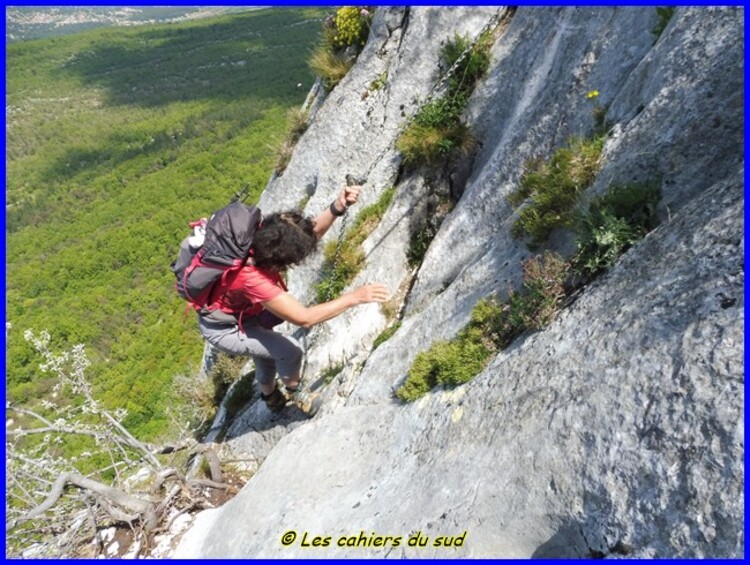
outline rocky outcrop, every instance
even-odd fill
[[[744,381],[743,372],[744,272],[743,215],[743,9],[678,9],[655,45],[656,10],[604,8],[519,9],[494,44],[491,70],[473,97],[466,117],[480,143],[460,198],[433,241],[415,278],[405,258],[414,223],[428,197],[448,184],[428,171],[405,173],[392,143],[402,124],[436,82],[439,42],[458,32],[476,35],[496,9],[379,8],[370,39],[353,70],[319,107],[283,176],[271,180],[260,202],[265,209],[293,206],[308,194],[307,211],[317,212],[334,197],[346,173],[367,174],[365,203],[374,202],[385,188],[396,186],[396,197],[379,226],[364,244],[368,265],[353,284],[378,281],[407,292],[401,328],[372,354],[369,349],[388,319],[375,304],[352,310],[308,337],[308,375],[318,375],[326,366],[346,360],[346,367],[325,389],[326,405],[312,421],[276,421],[257,403],[250,406],[229,432],[226,447],[238,458],[251,452],[257,474],[234,500],[200,519],[177,554],[184,557],[600,557],[604,556],[665,557],[741,556],[744,551],[743,525]],[[528,157],[548,156],[570,136],[589,134],[594,126],[590,90],[598,90],[612,131],[603,151],[603,167],[587,196],[601,192],[613,183],[655,179],[662,182],[661,226],[628,252],[546,330],[521,336],[470,383],[403,406],[391,392],[404,378],[413,358],[436,340],[450,338],[464,326],[477,299],[519,285],[521,261],[532,253],[509,233],[516,214],[504,198],[515,187]],[[320,258],[291,273],[291,292],[309,300]],[[387,87],[364,98],[361,92],[386,70]],[[409,547],[410,534],[430,538],[424,547]],[[569,252],[569,240],[561,233],[553,246]],[[453,547],[434,547],[437,536],[452,538]],[[281,542],[288,530],[298,535],[289,546]],[[318,535],[320,546],[303,548]]]

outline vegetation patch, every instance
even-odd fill
[[[354,278],[361,269],[365,261],[365,256],[361,246],[364,241],[376,228],[390,204],[396,190],[392,187],[384,191],[377,202],[361,210],[351,227],[347,229],[341,241],[340,249],[338,240],[331,240],[324,249],[325,259],[322,269],[321,279],[316,285],[316,298],[319,303],[334,299],[340,295],[343,290]]]
[[[574,267],[585,276],[591,277],[612,266],[619,257],[630,247],[658,225],[656,207],[661,197],[660,187],[656,182],[650,183],[637,183],[612,186],[607,193],[592,200],[586,213],[580,215],[575,227],[577,238],[578,252],[574,259]]]
[[[412,234],[407,252],[407,261],[410,267],[415,268],[421,264],[432,241],[438,232],[446,216],[452,211],[454,204],[450,197],[444,194],[436,194],[434,197],[430,196],[428,200],[426,218]]]
[[[307,112],[301,109],[292,108],[287,112],[287,120],[288,124],[286,133],[283,141],[277,149],[277,158],[274,170],[278,175],[282,175],[286,168],[291,158],[294,149],[297,143],[308,127],[308,119]]]
[[[531,247],[541,246],[547,239],[552,231],[557,228],[572,227],[574,219],[573,211],[581,194],[593,181],[600,167],[600,156],[605,139],[602,135],[591,138],[571,138],[567,147],[558,149],[549,160],[536,159],[528,161],[518,187],[507,198],[509,203],[516,207],[524,205],[520,210],[518,219],[512,228],[513,234],[517,237],[529,236]]]
[[[413,165],[427,164],[432,166],[455,152],[467,154],[473,150],[475,141],[467,127],[462,123],[460,118],[477,83],[486,74],[490,61],[490,52],[493,36],[490,32],[486,32],[474,44],[464,59],[460,61],[447,81],[447,88],[444,95],[426,104],[417,114],[397,140],[396,146],[403,155],[405,163]],[[441,62],[446,69],[451,69],[471,43],[468,37],[456,35],[453,39],[447,42],[441,50]]]
[[[345,367],[345,363],[341,363],[336,365],[329,367],[322,372],[320,377],[325,385],[329,384],[342,372]]]
[[[387,80],[387,76],[389,72],[385,71],[370,83],[369,90],[372,91],[379,90],[385,87]]]
[[[324,87],[329,91],[335,87],[346,75],[353,65],[366,42],[368,36],[373,15],[373,9],[366,7],[355,7],[350,6],[339,8],[336,12],[327,16],[324,21],[323,38],[309,60],[309,65],[312,71],[323,79]]]
[[[225,405],[227,413],[227,422],[231,422],[232,420],[246,404],[252,400],[254,391],[255,372],[253,371],[240,377],[234,386],[229,392],[232,393],[226,398]],[[243,363],[246,362],[246,359],[242,359]]]
[[[572,270],[590,280],[612,265],[625,251],[657,226],[656,207],[661,196],[659,185],[653,182],[613,186],[606,194],[592,200],[586,213],[577,215],[575,223],[578,251],[571,265],[554,253],[547,251],[523,262],[523,284],[521,292],[510,292],[507,303],[501,303],[493,297],[479,301],[473,310],[470,322],[453,340],[437,342],[416,357],[403,384],[396,392],[397,397],[405,401],[412,401],[426,394],[437,385],[453,386],[467,382],[482,370],[496,352],[508,346],[517,336],[528,330],[540,330],[550,324],[563,306],[566,296],[565,283]]]
[[[321,77],[325,88],[328,91],[332,90],[346,75],[352,67],[356,59],[346,54],[332,51],[329,46],[324,44],[319,46],[313,53],[309,61],[309,65],[312,72]]]
[[[398,320],[397,322],[379,334],[374,341],[373,346],[373,350],[377,349],[383,343],[392,337],[398,330],[401,326],[402,322]]]
[[[437,385],[454,386],[467,382],[484,369],[491,358],[497,351],[508,346],[514,338],[529,329],[539,330],[551,322],[561,307],[565,295],[563,284],[569,273],[569,264],[550,251],[523,262],[524,278],[521,293],[511,292],[507,303],[501,303],[495,298],[481,299],[474,308],[469,323],[453,340],[436,342],[426,351],[419,353],[412,364],[405,382],[396,392],[397,397],[405,401],[413,401],[426,394]]]
[[[654,35],[654,44],[657,42],[670,20],[674,14],[676,7],[674,6],[666,6],[662,7],[656,7],[656,11],[659,18],[657,23],[652,30],[652,34]]]

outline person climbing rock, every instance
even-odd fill
[[[199,315],[199,329],[205,341],[226,354],[252,357],[255,365],[255,377],[259,385],[263,399],[270,410],[280,412],[290,400],[294,400],[301,409],[311,415],[317,410],[318,402],[305,396],[300,385],[303,352],[298,342],[290,336],[274,331],[273,327],[284,321],[306,328],[325,322],[358,305],[373,302],[384,302],[388,296],[388,289],[382,284],[367,284],[322,304],[306,306],[287,291],[281,274],[289,267],[298,264],[315,251],[319,241],[338,217],[342,216],[348,207],[358,202],[361,186],[346,186],[326,210],[313,219],[296,210],[274,213],[263,218],[253,240],[249,257],[242,268],[232,277],[220,282],[212,294],[213,302],[210,311]],[[278,387],[277,374],[283,385],[286,393]]]

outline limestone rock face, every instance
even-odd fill
[[[478,85],[465,118],[479,142],[458,201],[441,226],[417,272],[408,267],[407,252],[417,219],[431,211],[426,203],[451,189],[434,171],[404,171],[392,141],[437,80],[439,44],[457,33],[475,36],[499,8],[378,8],[369,41],[351,72],[330,94],[313,102],[316,113],[282,176],[271,180],[260,202],[264,209],[292,208],[307,195],[306,212],[317,213],[335,197],[346,173],[367,176],[363,205],[376,201],[383,190],[395,185],[396,196],[380,224],[364,244],[368,264],[351,286],[379,281],[403,298],[402,325],[393,337],[371,352],[374,339],[389,322],[379,305],[356,307],[307,336],[307,380],[314,381],[326,367],[345,362],[344,369],[322,390],[326,401],[320,413],[309,422],[290,415],[273,418],[259,402],[248,406],[230,430],[224,447],[257,472],[241,493],[187,534],[179,557],[736,557],[744,554],[744,440],[743,9],[678,9],[656,43],[651,31],[658,19],[654,8],[519,8],[499,32],[488,76]],[[407,406],[393,399],[393,388],[402,382],[415,356],[437,340],[452,338],[466,323],[478,299],[520,285],[522,260],[533,253],[509,232],[516,214],[506,201],[530,157],[547,157],[571,135],[589,135],[594,128],[594,105],[602,106],[611,132],[604,149],[602,168],[586,197],[602,192],[612,184],[656,179],[662,183],[661,225],[621,258],[546,329],[521,336],[472,381],[453,390],[438,390]],[[290,274],[290,291],[308,301],[321,264],[320,256]],[[371,92],[368,85],[387,71],[386,88]],[[570,242],[563,233],[553,245],[569,254]],[[410,534],[429,539],[424,547],[409,547]],[[435,547],[438,536],[453,538],[454,547]],[[281,537],[290,530],[298,535],[287,547]]]

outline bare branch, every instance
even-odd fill
[[[35,502],[33,497],[24,486],[12,473],[9,477],[13,484],[20,489],[25,497],[25,502],[33,505]],[[24,500],[24,498],[18,495],[13,495],[17,498]]]
[[[15,406],[9,405],[6,410],[10,410],[20,414],[27,415],[31,416],[39,420],[47,426],[52,427],[53,425],[52,423],[37,413],[33,411]]]
[[[110,517],[116,521],[123,522],[131,524],[141,518],[139,513],[128,514],[111,505],[107,499],[103,497],[98,497],[97,502]]]
[[[162,465],[161,464],[152,453],[152,451],[149,447],[132,436],[112,415],[103,410],[102,414],[122,435],[122,442],[142,452],[149,461],[153,464],[156,469],[161,469]]]
[[[54,473],[48,467],[38,462],[12,450],[10,450],[5,453],[7,453],[7,457],[21,461],[46,473]],[[40,481],[43,479],[39,479]]]
[[[162,487],[164,483],[168,478],[173,476],[182,481],[184,479],[178,475],[176,469],[170,468],[159,472],[153,482],[151,489],[151,494],[156,494]]]
[[[97,438],[102,438],[101,434],[96,432],[83,429],[76,429],[65,426],[61,426],[49,425],[51,426],[36,428],[20,428],[7,431],[8,435],[16,437],[23,437],[31,435],[54,433],[61,433],[77,435],[82,435]]]
[[[210,488],[219,489],[236,492],[237,488],[232,485],[228,483],[218,483],[210,480],[204,479],[192,479],[187,483],[191,486],[195,485],[202,486]]]
[[[153,447],[153,454],[170,454],[179,451],[187,449],[192,449],[197,443],[196,439],[189,438],[175,444],[167,444],[157,447]]]
[[[132,512],[143,515],[153,510],[151,503],[132,496],[120,490],[82,476],[77,473],[65,473],[59,476],[46,500],[18,520],[19,524],[39,516],[54,506],[64,492],[65,486],[69,483],[80,488],[88,490]]]

